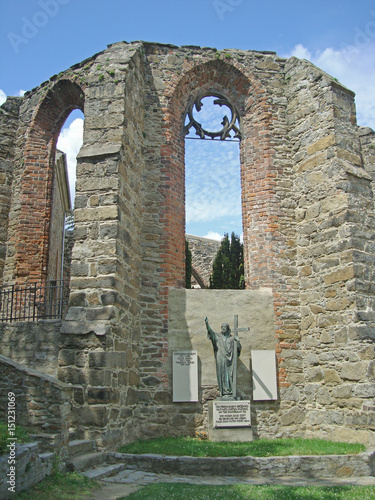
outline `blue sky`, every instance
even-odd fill
[[[193,45],[251,50],[270,50],[282,57],[293,55],[310,60],[356,92],[358,123],[375,128],[375,5],[373,1],[334,0],[296,1],[210,0],[6,0],[1,3],[0,18],[0,103],[9,95],[17,95],[38,85],[52,76],[106,48],[107,44],[123,40],[129,41],[142,40],[181,45]],[[218,236],[233,230],[238,234],[242,232],[239,199],[239,172],[238,145],[233,143],[208,145],[194,141],[186,141],[187,151],[187,232],[203,236],[214,233]],[[69,156],[74,159],[75,151],[79,147],[82,122],[73,114],[59,144],[65,147]]]

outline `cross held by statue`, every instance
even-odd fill
[[[237,360],[238,358],[237,351],[236,347],[233,351],[233,397],[237,399]],[[234,315],[234,324],[233,333],[235,343],[239,337],[238,338],[238,333],[241,332],[249,331],[250,329],[249,327],[239,328],[238,325],[238,315]]]
[[[234,315],[234,322],[233,335],[236,337],[238,337],[238,332],[250,331],[250,327],[238,328],[238,315]]]

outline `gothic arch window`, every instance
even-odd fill
[[[43,281],[47,278],[50,247],[50,227],[56,156],[56,145],[58,137],[65,121],[73,110],[80,109],[83,113],[84,101],[84,93],[80,86],[69,80],[61,80],[51,87],[41,101],[33,119],[28,132],[23,157],[23,174],[17,190],[21,202],[16,224],[13,228],[16,254],[14,276],[16,282],[33,281]],[[35,195],[30,196],[30,188]],[[33,214],[32,219],[29,214]]]
[[[166,90],[163,124],[164,140],[161,150],[161,179],[160,192],[163,197],[161,208],[162,223],[164,232],[162,278],[161,286],[172,286],[183,287],[185,283],[185,244],[186,224],[189,208],[189,201],[186,197],[185,188],[188,182],[189,170],[186,160],[186,153],[191,143],[196,150],[206,144],[224,148],[230,144],[236,147],[236,158],[242,160],[244,156],[243,152],[248,148],[248,121],[242,123],[242,118],[249,105],[249,88],[251,83],[245,74],[231,63],[216,58],[200,64],[193,65],[182,75],[177,75]],[[198,119],[200,103],[205,107],[206,98],[210,98],[218,102],[212,106],[221,110],[221,119],[212,126]],[[239,200],[239,219],[243,219],[243,201]],[[227,176],[220,179],[223,193],[226,188]],[[241,186],[242,166],[236,169],[239,175],[238,184]],[[203,207],[198,207],[199,211],[204,212]],[[199,140],[189,140],[190,136]],[[240,145],[240,155],[238,150]]]
[[[206,91],[200,93],[190,100],[184,115],[183,134],[185,138],[185,185],[186,207],[186,232],[192,235],[220,240],[225,234],[234,232],[240,236],[242,232],[241,187],[239,152],[239,144],[242,137],[240,115],[237,109],[223,92],[211,91]]]

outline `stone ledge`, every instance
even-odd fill
[[[84,158],[88,158],[106,156],[110,156],[117,155],[121,151],[122,145],[121,143],[107,143],[107,144],[99,146],[95,144],[91,145],[83,146],[80,150],[77,156],[77,160],[81,160]]]
[[[124,463],[126,467],[147,472],[202,476],[206,475],[217,476],[231,476],[279,478],[289,476],[305,479],[318,479],[352,477],[364,477],[375,476],[375,450],[370,450],[364,453],[353,455],[336,455],[256,457],[249,456],[243,457],[205,457],[201,458],[181,456],[167,456],[152,454],[139,455],[115,453],[110,454],[117,463]]]
[[[50,375],[40,372],[36,370],[20,364],[11,359],[4,356],[0,354],[0,364],[11,366],[19,372],[31,377],[34,377],[52,385],[52,386],[56,387],[61,390],[71,391],[73,386],[71,384],[67,384]]]
[[[61,329],[61,334],[86,335],[92,333],[94,333],[99,336],[102,336],[107,334],[109,330],[109,326],[108,326],[106,321],[89,322],[85,321],[65,321]]]

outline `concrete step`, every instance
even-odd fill
[[[105,452],[90,452],[92,453],[79,454],[71,458],[67,461],[66,466],[68,471],[73,471],[82,472],[91,469],[109,462],[110,460],[108,454]]]
[[[80,454],[90,453],[97,450],[95,441],[91,440],[74,440],[69,442],[68,449],[69,457],[72,457],[77,455]]]
[[[101,479],[112,476],[117,474],[125,469],[125,464],[114,464],[110,465],[104,464],[104,465],[92,468],[83,472],[82,475],[83,475],[91,479]]]

